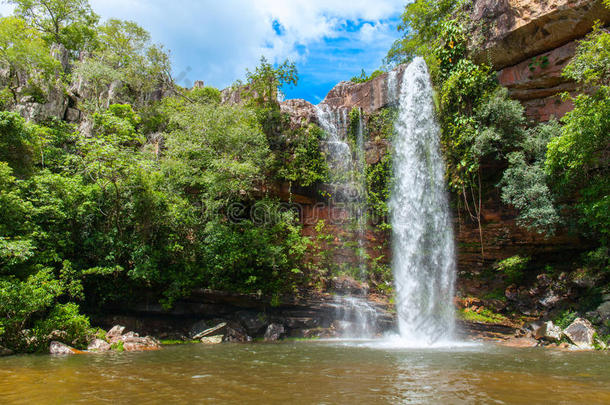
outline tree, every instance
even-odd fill
[[[276,67],[269,63],[265,57],[261,57],[259,66],[252,72],[248,70],[246,74],[247,78],[247,89],[244,95],[251,100],[254,104],[260,107],[264,106],[268,106],[272,107],[277,106],[278,97],[278,93],[286,85],[298,85],[298,73],[295,64],[291,63],[287,60]]]
[[[59,64],[51,55],[49,49],[36,31],[28,27],[23,20],[13,17],[0,18],[0,63],[8,69],[8,79],[4,84],[12,94],[13,102],[18,101],[18,89],[23,87],[40,86],[47,82],[54,74]]]
[[[171,86],[169,57],[161,47],[150,44],[150,34],[134,22],[111,19],[99,28],[99,46],[92,54],[77,65],[76,72],[88,86],[84,89],[86,99],[84,103],[86,108],[93,112],[105,109],[112,103],[127,103],[139,106],[146,104],[152,93],[166,86]]]
[[[88,0],[7,0],[8,3],[16,5],[15,14],[25,20],[34,28],[41,32],[48,43],[54,43],[63,44],[67,49],[75,52],[93,49],[95,41],[95,27],[100,18],[92,10]]]
[[[416,56],[423,56],[430,54],[430,50],[434,48],[434,45],[441,36],[441,25],[445,18],[455,7],[458,3],[458,0],[417,0],[405,6],[405,10],[401,17],[402,23],[398,26],[398,30],[405,33],[402,38],[394,42],[386,58],[386,62],[401,63],[408,62]]]

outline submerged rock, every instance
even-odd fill
[[[82,354],[83,352],[79,350],[73,348],[63,343],[55,341],[54,341],[50,343],[49,353],[53,355],[65,355]]]
[[[576,318],[563,332],[570,340],[573,344],[582,349],[593,349],[594,337],[596,332],[591,323],[585,319],[581,318]]]
[[[276,341],[280,339],[285,333],[285,329],[283,325],[274,323],[273,323],[269,325],[268,326],[264,336],[265,341]]]

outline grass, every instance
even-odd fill
[[[477,312],[473,311],[467,311],[464,309],[460,309],[458,312],[458,317],[463,320],[467,321],[483,323],[492,324],[500,324],[505,323],[509,321],[506,317],[500,314],[495,313],[489,309],[483,308]]]

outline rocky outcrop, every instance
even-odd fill
[[[315,106],[305,100],[299,99],[290,99],[280,103],[281,112],[288,114],[291,120],[291,126],[296,127],[304,126],[309,123],[317,121]]]
[[[559,0],[555,1],[511,0],[494,1],[490,0],[476,0],[472,6],[473,32],[470,48],[479,62],[489,63],[498,70],[500,83],[508,88],[512,97],[521,101],[531,122],[544,122],[554,118],[560,118],[573,108],[572,103],[559,97],[564,92],[572,93],[576,91],[576,84],[561,76],[561,72],[574,55],[578,41],[590,31],[595,21],[610,22],[610,11],[598,0]]]
[[[131,331],[124,334],[125,326],[116,325],[107,332],[106,337],[110,346],[122,347],[123,350],[128,351],[135,351],[156,350],[160,349],[160,345],[158,341],[150,336],[140,337],[138,333]]]
[[[610,11],[598,0],[556,0],[550,1],[528,0],[476,0],[472,6],[473,34],[471,47],[478,50],[476,57],[480,62],[490,62],[494,68],[498,69],[517,64],[524,60],[562,46],[567,43],[584,36],[590,31],[595,21],[610,22]]]
[[[263,336],[271,324],[283,325],[284,331],[281,336],[301,337],[320,335],[332,335],[331,325],[345,312],[332,294],[312,294],[299,297],[285,296],[277,306],[270,305],[271,297],[254,294],[241,294],[204,290],[193,292],[189,298],[176,302],[171,310],[164,309],[153,296],[145,303],[107,307],[105,312],[116,314],[112,316],[93,318],[92,323],[107,327],[118,322],[142,334],[149,334],[160,338],[185,339],[222,335],[226,342],[245,342]],[[378,332],[388,331],[394,327],[394,317],[383,303],[369,302],[370,307],[377,313],[376,322],[371,328]],[[192,335],[191,331],[198,330],[205,331],[212,328],[211,334]],[[222,322],[227,325],[220,330],[212,330]]]
[[[403,77],[406,65],[400,65],[392,72],[387,72],[364,83],[341,82],[334,87],[326,96],[322,103],[336,110],[344,109],[349,110],[355,108],[359,108],[367,114],[396,103],[399,92],[398,90]]]

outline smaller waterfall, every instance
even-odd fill
[[[398,74],[396,70],[391,70],[388,74],[386,86],[387,90],[387,98],[388,104],[396,104],[398,101],[397,77]]]
[[[417,58],[406,68],[401,85],[399,114],[396,124],[396,138],[394,142],[394,183],[389,205],[392,228],[393,265],[395,280],[398,321],[401,340],[414,345],[428,345],[452,339],[454,326],[454,291],[455,265],[454,238],[445,181],[445,166],[440,150],[440,130],[435,118],[432,89],[426,64],[423,59]]]
[[[378,331],[378,324],[379,314],[376,308],[370,302],[363,298],[347,296],[339,296],[334,298],[336,311],[336,317],[339,321],[335,321],[334,325],[337,332],[341,337],[351,339],[370,339],[375,337]]]

